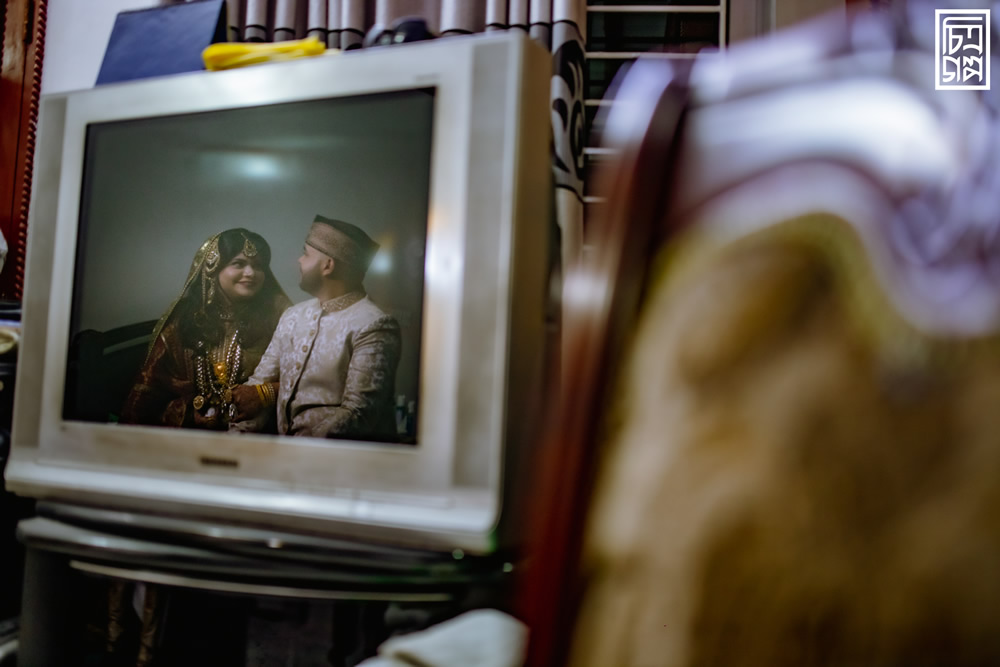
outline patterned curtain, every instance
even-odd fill
[[[585,129],[584,103],[585,93],[585,46],[586,6],[584,0],[553,0],[551,12],[551,48],[553,55],[553,72],[551,88],[551,112],[553,127],[553,163],[557,216],[562,235],[562,255],[564,270],[579,261],[583,238],[583,181]]]
[[[553,154],[556,211],[562,236],[562,256],[564,267],[578,261],[582,241],[583,199],[583,164],[585,73],[584,55],[586,0],[227,0],[230,41],[277,41],[315,36],[327,43],[328,47],[348,50],[362,47],[364,35],[375,25],[387,27],[400,17],[417,16],[425,19],[431,32],[442,36],[501,30],[523,30],[553,53],[553,72],[551,88],[551,115],[554,135]]]

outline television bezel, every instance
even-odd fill
[[[500,522],[513,459],[532,439],[530,416],[540,405],[548,266],[550,178],[548,97],[551,56],[525,36],[507,33],[452,38],[222,72],[202,72],[107,86],[43,98],[31,217],[11,459],[5,472],[9,490],[38,498],[356,537],[419,547],[489,553],[506,541]],[[87,124],[427,88],[435,89],[421,346],[418,431],[416,447],[341,440],[220,434],[191,430],[65,421],[62,414]]]

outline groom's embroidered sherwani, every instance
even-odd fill
[[[396,439],[393,393],[401,343],[398,323],[367,298],[364,292],[353,292],[321,304],[314,298],[289,308],[281,318],[270,343],[248,384],[279,382],[276,409],[277,433],[318,437],[354,437],[366,439]],[[233,425],[234,430],[253,431],[265,430],[271,414]]]

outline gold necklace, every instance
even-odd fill
[[[192,404],[197,411],[208,405],[217,407],[222,415],[228,415],[232,399],[232,389],[238,382],[242,361],[243,351],[239,341],[239,330],[235,330],[232,335],[225,339],[209,353],[202,354],[196,359],[195,378],[199,394],[194,397]],[[211,354],[211,365],[208,359]]]

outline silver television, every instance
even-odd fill
[[[218,72],[203,72],[118,84],[43,98],[32,203],[12,451],[6,474],[8,488],[21,495],[82,505],[334,536],[436,550],[488,554],[517,538],[509,519],[522,458],[531,443],[541,400],[549,255],[549,54],[521,34],[460,37]],[[150,354],[160,318],[183,289],[192,259],[205,241],[224,229],[239,228],[259,234],[270,247],[270,272],[293,304],[308,301],[297,260],[315,214],[356,224],[380,245],[363,280],[368,299],[398,323],[400,345],[391,392],[397,417],[393,434],[317,437],[284,431],[241,432],[131,422],[122,418],[122,406]]]

